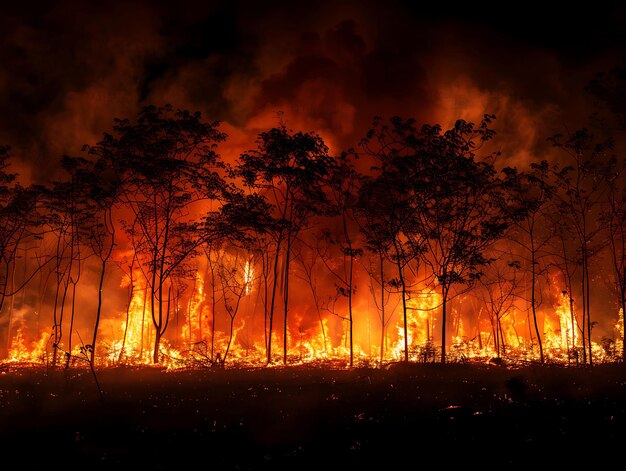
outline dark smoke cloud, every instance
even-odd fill
[[[78,152],[82,144],[94,141],[111,126],[113,117],[132,116],[143,103],[167,103],[203,111],[209,119],[223,119],[231,136],[231,154],[252,146],[257,130],[275,124],[278,110],[290,126],[319,131],[335,149],[355,145],[374,115],[411,115],[422,121],[450,123],[457,118],[478,119],[482,113],[493,112],[499,115],[500,144],[512,162],[521,162],[542,153],[546,135],[563,128],[584,124],[589,102],[582,89],[595,73],[623,63],[626,39],[623,8],[610,2],[579,10],[525,2],[516,6],[494,3],[456,5],[389,2],[272,2],[108,2],[96,3],[56,1],[37,4],[20,3],[6,8],[0,20],[0,141],[14,147],[22,172],[41,182],[53,176],[60,154]]]

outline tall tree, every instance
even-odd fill
[[[140,255],[139,266],[149,286],[152,322],[155,329],[153,361],[158,364],[161,339],[168,328],[171,299],[167,293],[173,286],[173,278],[197,248],[198,242],[195,237],[193,211],[200,211],[197,204],[211,200],[220,200],[228,186],[218,171],[222,166],[215,144],[225,140],[226,135],[218,130],[219,123],[205,123],[200,114],[175,109],[168,105],[163,107],[147,106],[140,112],[136,121],[116,119],[112,134],[106,134],[100,142],[88,150],[97,158],[106,160],[102,167],[110,168],[120,186],[119,201],[130,214],[124,226],[134,248]]]
[[[404,361],[408,361],[409,356],[407,312],[411,288],[424,280],[412,281],[407,277],[417,272],[417,264],[425,247],[426,235],[420,220],[420,213],[425,210],[427,199],[427,187],[422,177],[422,136],[412,119],[404,120],[395,116],[387,124],[380,118],[375,119],[372,127],[361,141],[359,155],[374,160],[373,175],[365,178],[360,190],[357,215],[369,249],[388,259],[396,268],[397,278],[387,279],[387,286],[396,288],[400,295],[402,307],[404,341]],[[380,297],[384,298],[384,280]],[[381,257],[380,262],[381,274],[383,270],[383,261]]]
[[[546,160],[538,164],[532,163],[528,172],[520,172],[514,168],[507,168],[503,170],[507,176],[506,182],[507,196],[505,203],[505,210],[509,216],[513,226],[509,238],[510,242],[521,248],[524,253],[523,257],[530,273],[530,304],[535,332],[538,344],[541,364],[545,363],[542,337],[537,318],[538,297],[537,292],[537,281],[540,276],[545,275],[547,267],[541,263],[550,254],[545,250],[549,245],[551,236],[546,217],[548,212],[546,209],[554,194],[556,188],[550,182],[550,166]]]
[[[584,128],[566,138],[559,134],[549,139],[555,147],[561,149],[569,158],[568,166],[555,166],[553,171],[556,184],[560,190],[557,194],[559,206],[569,225],[574,229],[579,250],[581,271],[583,360],[593,366],[591,304],[591,290],[590,269],[591,259],[598,254],[600,245],[598,239],[601,228],[599,224],[599,210],[606,193],[606,157],[613,147],[611,141],[595,142],[594,135]]]
[[[93,363],[95,359],[97,336],[102,311],[104,282],[108,263],[112,255],[115,244],[116,228],[113,218],[113,209],[119,189],[117,185],[118,181],[112,177],[111,169],[103,166],[108,163],[103,160],[97,162],[80,157],[74,157],[64,156],[63,161],[64,170],[71,176],[71,181],[76,190],[75,195],[79,200],[72,210],[77,234],[83,234],[82,242],[100,262],[100,272],[98,286],[98,298],[92,342],[84,347],[89,351],[89,360]]]
[[[273,278],[268,316],[267,363],[272,362],[272,337],[277,289],[280,275],[279,260],[283,260],[282,276],[283,280],[283,363],[287,362],[290,266],[293,245],[299,233],[307,224],[311,216],[326,214],[331,208],[325,189],[333,162],[321,137],[314,133],[292,132],[283,125],[260,134],[257,140],[257,149],[241,155],[236,172],[243,178],[246,185],[262,192],[274,207],[274,215],[276,222],[271,233],[275,248],[273,264]]]
[[[330,252],[335,260],[341,260],[337,264],[329,260],[328,253],[321,254],[321,259],[328,270],[334,276],[337,294],[347,300],[347,316],[343,316],[348,323],[349,347],[350,356],[348,365],[352,368],[354,361],[354,343],[353,334],[354,330],[353,299],[356,292],[355,275],[355,260],[363,254],[363,250],[355,245],[355,237],[354,233],[355,219],[354,211],[356,207],[358,195],[358,186],[361,179],[348,153],[342,153],[337,160],[332,172],[329,184],[329,188],[334,209],[333,213],[339,217],[338,228],[333,236],[332,231],[326,231],[324,239],[328,242],[326,249],[336,245],[339,249],[339,254],[333,251]]]
[[[12,298],[24,288],[40,269],[50,261],[49,256],[44,260],[38,261],[38,266],[24,273],[23,280],[18,284],[12,274],[14,273],[18,250],[21,244],[29,239],[40,238],[45,231],[45,226],[41,210],[44,190],[39,186],[24,187],[16,181],[17,173],[10,172],[11,149],[7,146],[0,146],[0,312],[3,307],[7,298]],[[10,309],[7,321],[7,349],[11,340],[12,310]]]
[[[603,235],[609,248],[611,263],[613,270],[614,289],[616,294],[617,304],[621,310],[623,325],[626,325],[626,291],[626,161],[619,161],[612,159],[607,165],[606,173],[608,188],[600,221],[605,228]],[[626,346],[626,329],[623,330],[622,346]],[[623,347],[622,358],[626,363],[626,347]]]
[[[482,144],[492,139],[495,133],[489,126],[494,117],[488,114],[478,126],[461,120],[457,121],[453,127],[443,133],[439,125],[422,127],[422,155],[425,162],[422,167],[421,178],[425,181],[428,194],[426,206],[421,213],[421,223],[427,236],[427,251],[423,258],[431,268],[436,278],[442,298],[441,343],[441,362],[446,363],[446,351],[448,304],[455,286],[470,286],[482,275],[482,271],[492,261],[484,253],[496,241],[502,237],[507,227],[507,217],[501,206],[504,196],[502,179],[498,177],[492,162],[476,159],[476,152]]]
[[[55,298],[53,310],[53,352],[52,363],[54,367],[57,363],[59,352],[65,352],[66,366],[68,368],[73,346],[76,288],[82,276],[82,261],[89,256],[83,250],[86,244],[86,231],[82,221],[88,218],[88,205],[85,195],[85,187],[78,175],[75,159],[64,158],[62,164],[69,177],[64,181],[56,182],[47,195],[47,210],[50,216],[49,220],[55,234],[56,242],[55,259],[56,283]],[[70,311],[69,328],[66,332],[67,342],[64,336],[64,321],[66,321],[66,307],[69,295]]]

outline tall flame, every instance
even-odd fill
[[[163,339],[160,349],[161,363],[169,368],[203,365],[207,366],[226,362],[237,365],[264,365],[266,361],[264,339],[255,333],[255,318],[251,316],[262,285],[250,260],[234,267],[235,286],[239,286],[242,294],[239,304],[240,315],[236,316],[224,302],[224,294],[210,285],[211,281],[198,270],[189,293],[177,313],[181,324],[170,328],[168,339]],[[527,313],[516,306],[499,318],[500,324],[496,329],[482,308],[477,309],[464,298],[458,298],[450,307],[450,330],[451,339],[449,357],[452,361],[489,361],[498,355],[510,362],[538,359],[538,345],[536,339],[530,341],[529,334],[532,330]],[[151,315],[150,294],[144,279],[132,280],[132,294],[126,311],[117,313],[112,327],[98,345],[97,365],[150,365],[153,359],[154,331]],[[289,343],[290,362],[295,363],[338,361],[345,365],[350,355],[349,319],[336,316],[319,316],[319,322],[313,322],[299,303],[295,302],[290,308]],[[442,301],[441,295],[431,287],[412,291],[407,303],[407,341],[410,361],[426,362],[438,360],[440,354],[438,322]],[[581,348],[581,334],[569,294],[561,290],[556,297],[555,305],[540,312],[542,317],[544,350],[549,361],[569,364]],[[16,328],[4,362],[40,364],[49,361],[50,335],[46,332],[32,342],[26,339],[22,328]],[[397,306],[391,312],[393,323],[385,336],[384,361],[398,361],[404,359],[405,337],[401,307]],[[364,343],[364,332],[357,328],[354,333],[354,357],[356,363],[379,361],[379,356],[373,352],[371,341]],[[623,320],[621,310],[615,326],[616,334],[613,343],[615,352],[623,352]],[[593,341],[592,347],[596,362],[612,358],[605,348]],[[354,308],[354,326],[370,314]],[[131,280],[126,276],[121,285],[130,289]],[[80,346],[74,346],[73,356],[81,355]],[[473,312],[471,320],[465,311]],[[495,350],[499,341],[500,351]]]

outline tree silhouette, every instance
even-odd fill
[[[71,175],[73,184],[79,188],[81,203],[81,211],[79,215],[80,232],[84,233],[84,243],[99,260],[100,264],[100,272],[98,286],[98,300],[91,344],[85,346],[89,351],[89,357],[92,364],[95,359],[97,339],[102,310],[104,281],[107,269],[107,265],[112,255],[116,240],[116,226],[113,216],[113,210],[118,197],[119,189],[119,181],[115,178],[107,161],[103,159],[97,161],[79,157],[70,157],[66,156],[63,161],[66,172]],[[85,150],[89,150],[89,146],[85,146]]]
[[[479,279],[479,296],[489,316],[496,353],[498,360],[506,351],[507,346],[502,324],[502,320],[513,310],[518,293],[519,287],[518,273],[520,266],[516,260],[510,260],[503,259],[495,262],[487,273]],[[478,334],[480,337],[480,328]]]
[[[334,209],[333,213],[339,217],[339,228],[334,236],[330,230],[324,232],[323,237],[326,242],[326,250],[338,246],[339,254],[334,251],[320,253],[320,257],[328,271],[334,278],[337,295],[347,299],[348,309],[347,316],[339,316],[348,322],[350,359],[348,364],[352,368],[354,361],[353,318],[353,297],[356,291],[356,287],[354,282],[355,260],[363,254],[363,250],[355,246],[353,233],[354,219],[354,210],[356,206],[358,195],[358,188],[360,177],[353,164],[348,153],[343,153],[338,159],[332,170],[329,184],[329,188]]]
[[[492,261],[485,254],[486,250],[496,241],[502,237],[507,226],[507,217],[502,209],[502,201],[504,197],[502,181],[498,176],[492,163],[475,159],[478,147],[491,139],[495,132],[488,127],[494,117],[487,114],[479,126],[460,120],[451,129],[442,133],[441,126],[423,126],[422,131],[422,156],[426,161],[422,167],[421,178],[427,183],[426,190],[428,195],[426,206],[421,214],[421,222],[426,238],[427,251],[423,258],[431,268],[436,278],[442,297],[442,341],[441,358],[443,364],[446,360],[446,336],[447,310],[452,288],[457,285],[471,286],[482,274],[482,270]]]
[[[216,146],[227,138],[216,123],[206,123],[199,114],[167,107],[147,106],[134,118],[115,120],[113,130],[79,157],[63,156],[58,180],[47,187],[23,187],[10,169],[10,149],[0,146],[0,308],[4,338],[13,358],[34,334],[21,329],[32,320],[52,318],[52,365],[79,359],[96,364],[121,361],[128,346],[140,343],[143,361],[144,337],[149,339],[152,362],[167,361],[162,352],[187,344],[177,361],[193,361],[194,349],[204,344],[203,365],[213,364],[249,345],[236,335],[242,316],[251,315],[245,335],[255,332],[263,314],[264,360],[288,363],[290,340],[296,322],[300,323],[300,345],[320,324],[326,355],[341,337],[352,365],[372,319],[380,318],[380,362],[385,360],[386,341],[397,343],[393,354],[408,362],[419,347],[414,339],[426,337],[425,359],[435,359],[432,321],[424,312],[441,309],[441,362],[449,361],[449,340],[471,332],[483,355],[493,344],[496,356],[509,354],[513,345],[507,338],[515,309],[525,309],[527,331],[517,339],[521,355],[528,339],[542,364],[553,359],[567,343],[568,358],[592,364],[597,360],[592,302],[598,294],[591,281],[605,279],[615,301],[624,312],[626,295],[624,163],[616,157],[621,141],[596,139],[587,129],[549,139],[565,154],[564,166],[545,161],[498,172],[498,153],[492,153],[493,115],[476,124],[460,120],[447,130],[438,125],[417,125],[414,119],[376,119],[357,147],[331,156],[322,138],[315,133],[295,132],[282,125],[258,134],[254,150],[242,153],[232,166],[221,160]],[[113,299],[122,292],[129,297],[124,338],[116,339],[110,351],[103,340],[104,322],[116,308]],[[594,81],[593,94],[612,114],[620,114],[609,97],[620,93],[621,71]],[[565,298],[559,297],[560,342],[545,300],[554,298],[556,282],[569,298],[569,317]],[[83,325],[93,326],[79,356],[72,353]],[[131,279],[119,288],[110,280],[112,263]],[[87,300],[80,292],[93,275],[98,294]],[[141,312],[141,296],[144,304],[141,337],[128,326]],[[328,326],[323,310],[331,312],[340,320]],[[492,344],[480,334],[490,320]],[[189,335],[179,330],[181,316],[186,316]],[[25,288],[41,272],[38,289]],[[362,287],[369,285],[376,309]],[[226,351],[218,340],[230,337]],[[282,343],[282,355],[276,355],[277,341]],[[386,332],[392,321],[398,331]],[[367,301],[373,311],[361,311]]]
[[[383,254],[396,268],[397,278],[387,279],[387,286],[393,287],[400,292],[402,307],[404,338],[404,361],[408,361],[409,357],[407,310],[410,292],[412,285],[407,279],[406,270],[411,269],[413,273],[417,272],[417,267],[410,264],[417,264],[424,249],[426,239],[420,219],[420,213],[425,210],[427,189],[422,178],[422,143],[420,132],[415,126],[415,121],[393,117],[387,125],[380,118],[376,118],[372,128],[360,142],[361,154],[375,159],[374,175],[365,178],[360,191],[358,212],[361,228],[366,237],[368,249],[378,253],[381,273],[381,305],[384,305]],[[384,331],[384,313],[382,323]]]
[[[603,235],[609,248],[611,265],[613,269],[614,287],[618,305],[621,309],[623,325],[626,325],[626,273],[626,185],[624,181],[626,174],[626,161],[613,158],[607,162],[604,171],[608,185],[600,221],[605,228]],[[623,330],[622,346],[626,346],[626,329]],[[622,360],[626,362],[626,347],[622,347]]]
[[[45,266],[50,260],[38,260],[38,266],[30,273],[25,272],[23,280],[20,284],[16,286],[14,274],[18,249],[23,242],[29,239],[41,239],[45,231],[41,212],[43,197],[43,188],[36,186],[24,187],[16,181],[17,174],[9,171],[11,151],[9,146],[0,146],[0,311],[2,310],[8,297],[12,299],[18,292],[22,291],[39,270]],[[12,315],[14,310],[10,309],[7,321],[7,348],[11,339]]]
[[[84,250],[89,244],[88,240],[89,234],[83,221],[89,219],[89,203],[86,197],[86,180],[82,178],[80,166],[84,164],[81,159],[64,157],[61,163],[69,178],[65,181],[56,182],[52,188],[47,193],[46,202],[49,215],[49,223],[56,237],[56,254],[55,258],[56,286],[53,313],[53,354],[52,363],[54,367],[57,363],[59,351],[64,352],[67,368],[72,357],[74,326],[76,307],[76,290],[83,273],[83,261],[90,255]],[[70,311],[69,328],[67,334],[67,343],[63,349],[61,343],[64,339],[63,329],[68,298],[69,293]]]
[[[273,263],[273,279],[270,302],[267,341],[267,363],[272,362],[272,337],[276,296],[279,277],[279,262],[282,254],[283,260],[283,363],[287,362],[290,265],[293,244],[300,231],[305,227],[312,215],[320,215],[330,211],[330,205],[325,189],[333,162],[321,137],[313,133],[290,132],[284,125],[259,134],[257,141],[257,150],[241,154],[237,171],[247,186],[261,191],[269,200],[274,207],[274,216],[276,223],[271,234],[275,248],[275,255]]]
[[[546,229],[545,218],[548,213],[546,208],[553,196],[556,189],[549,181],[550,177],[550,167],[547,161],[543,161],[539,164],[532,164],[528,172],[519,172],[513,168],[503,169],[507,176],[506,183],[507,194],[505,210],[509,216],[513,226],[513,230],[509,240],[520,247],[526,254],[525,259],[528,263],[531,276],[530,289],[530,302],[535,332],[538,343],[541,363],[545,363],[542,338],[537,319],[537,278],[546,274],[546,268],[541,266],[542,260],[548,256],[546,249],[550,241],[551,235]]]
[[[149,286],[151,312],[155,335],[153,361],[158,364],[160,341],[169,324],[170,305],[173,301],[170,295],[175,276],[184,270],[184,264],[194,252],[198,245],[194,230],[192,211],[199,211],[196,205],[201,202],[221,199],[227,190],[227,185],[218,172],[222,165],[215,148],[216,144],[224,140],[227,136],[218,130],[219,123],[204,123],[199,113],[177,110],[168,105],[164,107],[149,106],[143,109],[134,123],[126,119],[116,120],[113,133],[106,136],[89,151],[98,158],[104,160],[119,182],[119,201],[131,214],[125,222],[125,229],[140,260],[139,266]]]
[[[578,245],[581,269],[582,319],[583,360],[586,364],[588,354],[589,365],[593,365],[591,306],[591,287],[590,260],[599,253],[600,247],[598,237],[601,228],[598,224],[598,211],[607,191],[605,158],[611,150],[611,142],[594,143],[594,136],[584,128],[565,138],[561,135],[554,136],[549,139],[555,147],[562,150],[570,159],[570,165],[562,167],[555,166],[553,172],[558,189],[558,202],[561,212],[567,219],[567,223],[575,232]]]

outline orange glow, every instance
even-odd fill
[[[262,281],[250,260],[240,263],[226,255],[221,256],[236,268],[235,279],[243,288],[239,314],[235,317],[231,336],[228,317],[225,313],[222,294],[217,293],[216,312],[211,312],[212,290],[204,270],[198,270],[195,279],[190,284],[189,293],[179,310],[179,330],[170,330],[162,341],[160,351],[160,364],[169,369],[214,365],[245,366],[266,366],[266,355],[258,302]],[[119,312],[109,321],[111,329],[103,328],[96,361],[97,366],[136,365],[151,365],[154,337],[149,292],[143,279],[134,280],[133,294],[128,306],[128,323],[125,312]],[[348,321],[324,312],[320,322],[314,322],[302,310],[307,300],[298,299],[290,306],[288,351],[290,364],[325,363],[346,367],[350,355]],[[456,300],[451,311],[451,339],[449,357],[452,362],[489,362],[497,356],[493,332],[482,307],[468,317],[473,308],[466,296]],[[409,360],[416,362],[437,362],[440,357],[440,313],[442,297],[435,289],[412,290],[407,306]],[[544,350],[548,361],[561,364],[571,363],[576,349],[581,349],[581,337],[575,316],[573,325],[568,294],[559,291],[554,306],[542,308]],[[529,340],[526,314],[515,307],[501,319],[502,341],[501,357],[510,364],[538,361],[538,344]],[[43,332],[35,340],[27,340],[22,328],[17,328],[13,334],[7,357],[2,361],[9,364],[46,364],[51,359],[52,343],[49,332]],[[355,324],[354,355],[356,365],[379,363],[379,326],[373,321],[375,314],[355,308],[354,319]],[[401,306],[399,302],[390,314],[392,323],[386,328],[384,362],[402,361],[404,355],[404,332]],[[275,329],[273,343],[274,361],[270,366],[280,364],[282,341],[279,329]],[[615,325],[614,350],[621,353],[623,326],[621,312]],[[591,345],[597,362],[610,361],[610,357],[601,345],[595,342]],[[82,356],[80,344],[74,346],[72,354],[77,357]],[[217,316],[213,343],[211,337],[213,315]],[[122,287],[128,287],[130,280],[126,276],[122,281]],[[71,362],[77,367],[85,362]]]

